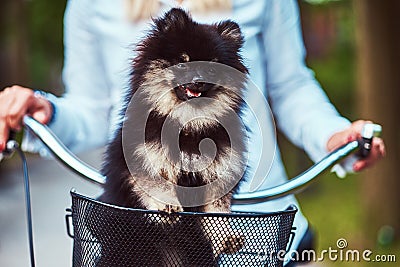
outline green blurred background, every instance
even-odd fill
[[[397,192],[400,188],[396,175],[395,166],[398,161],[399,142],[398,119],[395,115],[374,115],[374,107],[366,109],[374,96],[362,85],[368,82],[362,77],[369,77],[380,70],[360,68],[360,64],[371,64],[364,60],[370,48],[360,47],[359,42],[375,41],[369,37],[369,28],[358,17],[367,16],[377,11],[372,1],[339,1],[310,0],[299,2],[302,16],[304,38],[308,53],[307,61],[330,98],[342,114],[352,120],[371,115],[373,119],[384,124],[384,132],[394,132],[395,142],[387,136],[388,156],[384,161],[388,162],[362,174],[353,174],[344,179],[340,179],[329,173],[324,174],[319,181],[298,195],[303,211],[318,234],[318,251],[331,247],[336,250],[336,242],[340,237],[347,240],[349,249],[371,249],[375,254],[396,255],[397,262],[400,261],[399,226],[399,200]],[[66,1],[42,0],[25,1],[21,0],[1,0],[0,7],[0,88],[16,84],[47,90],[59,95],[63,92],[61,77],[63,57],[62,34],[63,30],[62,21]],[[289,143],[283,136],[279,135],[279,141],[289,177],[294,177],[312,164],[304,153]],[[397,15],[400,11],[398,1],[375,1],[388,8],[378,11],[379,19],[395,20],[371,30],[375,33],[389,25],[392,37],[400,35]],[[355,262],[345,262],[324,260],[317,266],[399,266],[399,263]],[[390,102],[386,99],[382,100],[383,104],[398,106],[399,85],[397,77],[390,88],[372,88],[371,91],[380,90],[383,96],[389,95],[396,102]],[[392,79],[398,72],[398,64],[389,66],[396,71],[388,74],[390,78],[380,76],[374,80]],[[392,40],[378,34],[382,41],[381,45],[383,50],[391,49],[384,45]],[[382,190],[370,196],[370,193],[375,186]],[[388,54],[394,59],[398,58],[398,54]]]

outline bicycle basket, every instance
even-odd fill
[[[162,212],[123,208],[103,203],[71,191],[72,201],[72,214],[67,214],[67,221],[72,216],[73,233],[72,237],[74,241],[73,250],[73,266],[95,267],[154,266],[276,266],[283,266],[283,262],[278,259],[282,257],[282,251],[286,251],[289,240],[292,234],[292,225],[297,208],[293,206],[284,211],[271,213],[242,213],[218,214],[183,212],[170,214]],[[226,240],[239,240],[240,247],[228,247]]]

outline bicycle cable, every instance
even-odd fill
[[[11,151],[12,150],[16,150],[21,159],[23,168],[24,183],[25,195],[27,223],[28,232],[29,246],[30,257],[31,267],[35,267],[34,246],[33,234],[32,219],[32,212],[31,205],[30,188],[29,181],[28,168],[27,161],[24,153],[17,142],[13,140],[11,140],[7,142],[7,149]]]

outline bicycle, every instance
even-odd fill
[[[233,229],[240,229],[246,240],[245,246],[237,252],[232,254],[221,254],[211,262],[205,261],[202,266],[283,266],[282,252],[288,252],[296,230],[292,226],[297,207],[291,206],[287,210],[270,213],[253,213],[211,214],[187,212],[182,212],[170,214],[161,212],[144,210],[122,208],[100,202],[71,190],[72,206],[67,210],[66,221],[68,235],[73,238],[73,266],[97,266],[100,257],[106,258],[107,266],[132,266],[133,257],[154,251],[155,247],[176,247],[185,248],[183,256],[201,262],[201,256],[210,254],[206,241],[201,234],[195,232],[191,238],[183,238],[179,234],[179,230],[188,229],[202,220],[207,222],[208,231],[212,231],[223,220],[228,220]],[[359,156],[367,156],[369,151],[372,138],[381,131],[379,125],[367,124],[364,128],[361,140],[351,142],[334,151],[300,175],[281,185],[261,191],[243,194],[235,194],[232,201],[236,204],[245,204],[265,201],[298,192],[312,182],[321,173],[348,155],[355,153]],[[24,117],[25,128],[35,134],[52,153],[65,165],[85,179],[99,185],[105,183],[105,178],[99,172],[80,160],[69,151],[46,126],[41,124],[29,117]],[[26,160],[23,159],[25,181],[27,214],[31,261],[31,265],[35,266],[32,232],[28,175]],[[89,225],[94,225],[102,229],[102,225],[111,221],[119,222],[113,224],[113,231],[94,235],[93,229],[89,229]],[[177,266],[176,259],[182,260],[182,252],[171,251],[161,256],[169,262],[170,266]],[[9,155],[15,150],[24,159],[24,155],[16,141],[10,140],[7,144],[7,149],[5,153]],[[127,245],[140,234],[148,237],[140,248],[133,248]],[[154,223],[170,220],[179,222],[179,227],[154,227]],[[154,257],[155,262],[149,262],[148,266],[160,266],[159,257]],[[114,251],[106,251],[110,246]],[[108,238],[114,236],[118,238]]]

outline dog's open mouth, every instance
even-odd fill
[[[196,98],[200,97],[200,96],[204,95],[204,83],[200,82],[199,83],[195,82],[197,83],[190,83],[182,85],[180,85],[175,88],[175,92],[177,96],[179,99],[184,101],[189,99]]]
[[[201,96],[201,92],[198,92],[194,91],[189,88],[187,88],[183,89],[185,90],[185,94],[190,98],[198,97]]]

